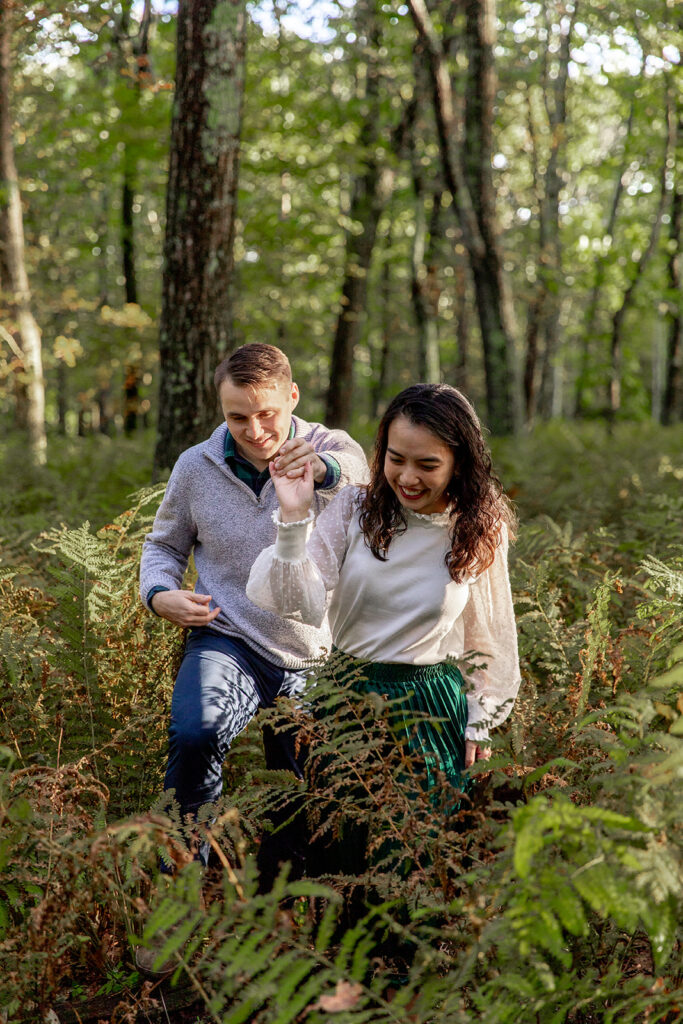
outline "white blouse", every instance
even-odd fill
[[[375,662],[426,665],[469,656],[462,672],[468,684],[468,714],[467,739],[482,740],[488,736],[488,728],[502,723],[511,711],[520,683],[515,622],[507,565],[508,540],[506,527],[501,530],[501,538],[491,567],[477,577],[458,584],[451,579],[444,560],[450,545],[448,513],[427,515],[406,511],[407,529],[392,538],[385,561],[377,560],[366,544],[359,523],[357,500],[362,488],[346,486],[320,514],[307,544],[313,516],[300,523],[282,524],[274,513],[278,529],[277,542],[261,552],[253,565],[245,593],[254,604],[279,615],[319,627],[327,610],[334,646],[354,657]]]

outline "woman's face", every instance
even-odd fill
[[[450,447],[424,426],[414,424],[404,416],[397,416],[390,425],[388,432],[388,443],[384,461],[384,475],[402,506],[413,511],[428,514],[445,511],[448,501],[445,492],[454,472],[455,460]]]

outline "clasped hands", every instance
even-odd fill
[[[314,484],[316,480],[315,469],[311,460],[292,459],[287,461],[279,455],[269,463],[270,474],[274,485],[280,506],[280,516],[283,523],[299,522],[307,518],[313,500]],[[326,471],[326,466],[322,463]]]

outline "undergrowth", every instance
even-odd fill
[[[265,716],[276,729],[297,721],[309,750],[307,783],[264,770],[257,729],[250,727],[230,753],[222,801],[202,814],[198,829],[212,846],[212,866],[204,879],[186,851],[184,827],[160,800],[169,699],[182,644],[180,631],[146,613],[137,600],[137,562],[161,489],[139,490],[129,509],[100,530],[56,510],[38,532],[15,503],[0,578],[0,1009],[7,1021],[41,1021],[105,992],[118,992],[113,1020],[148,1020],[160,997],[134,970],[134,943],[161,942],[177,963],[176,982],[189,983],[207,1021],[274,1024],[384,1021],[573,1024],[673,1021],[680,1018],[682,869],[679,815],[683,769],[683,467],[681,430],[599,435],[599,427],[556,427],[495,452],[503,479],[514,491],[523,525],[511,562],[524,682],[514,713],[495,737],[494,756],[457,807],[424,794],[418,765],[388,737],[387,705],[379,698],[357,696],[334,661],[315,670],[305,705],[282,705]],[[272,892],[259,893],[254,852],[273,809],[294,807],[310,837],[312,877],[296,880],[284,870]],[[175,877],[158,874],[159,857],[176,865]],[[357,856],[361,837],[371,853],[364,864]]]

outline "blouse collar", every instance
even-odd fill
[[[447,509],[442,512],[427,514],[414,511],[404,508],[403,510],[406,515],[408,520],[417,520],[440,527],[448,526],[451,520],[450,511]]]

